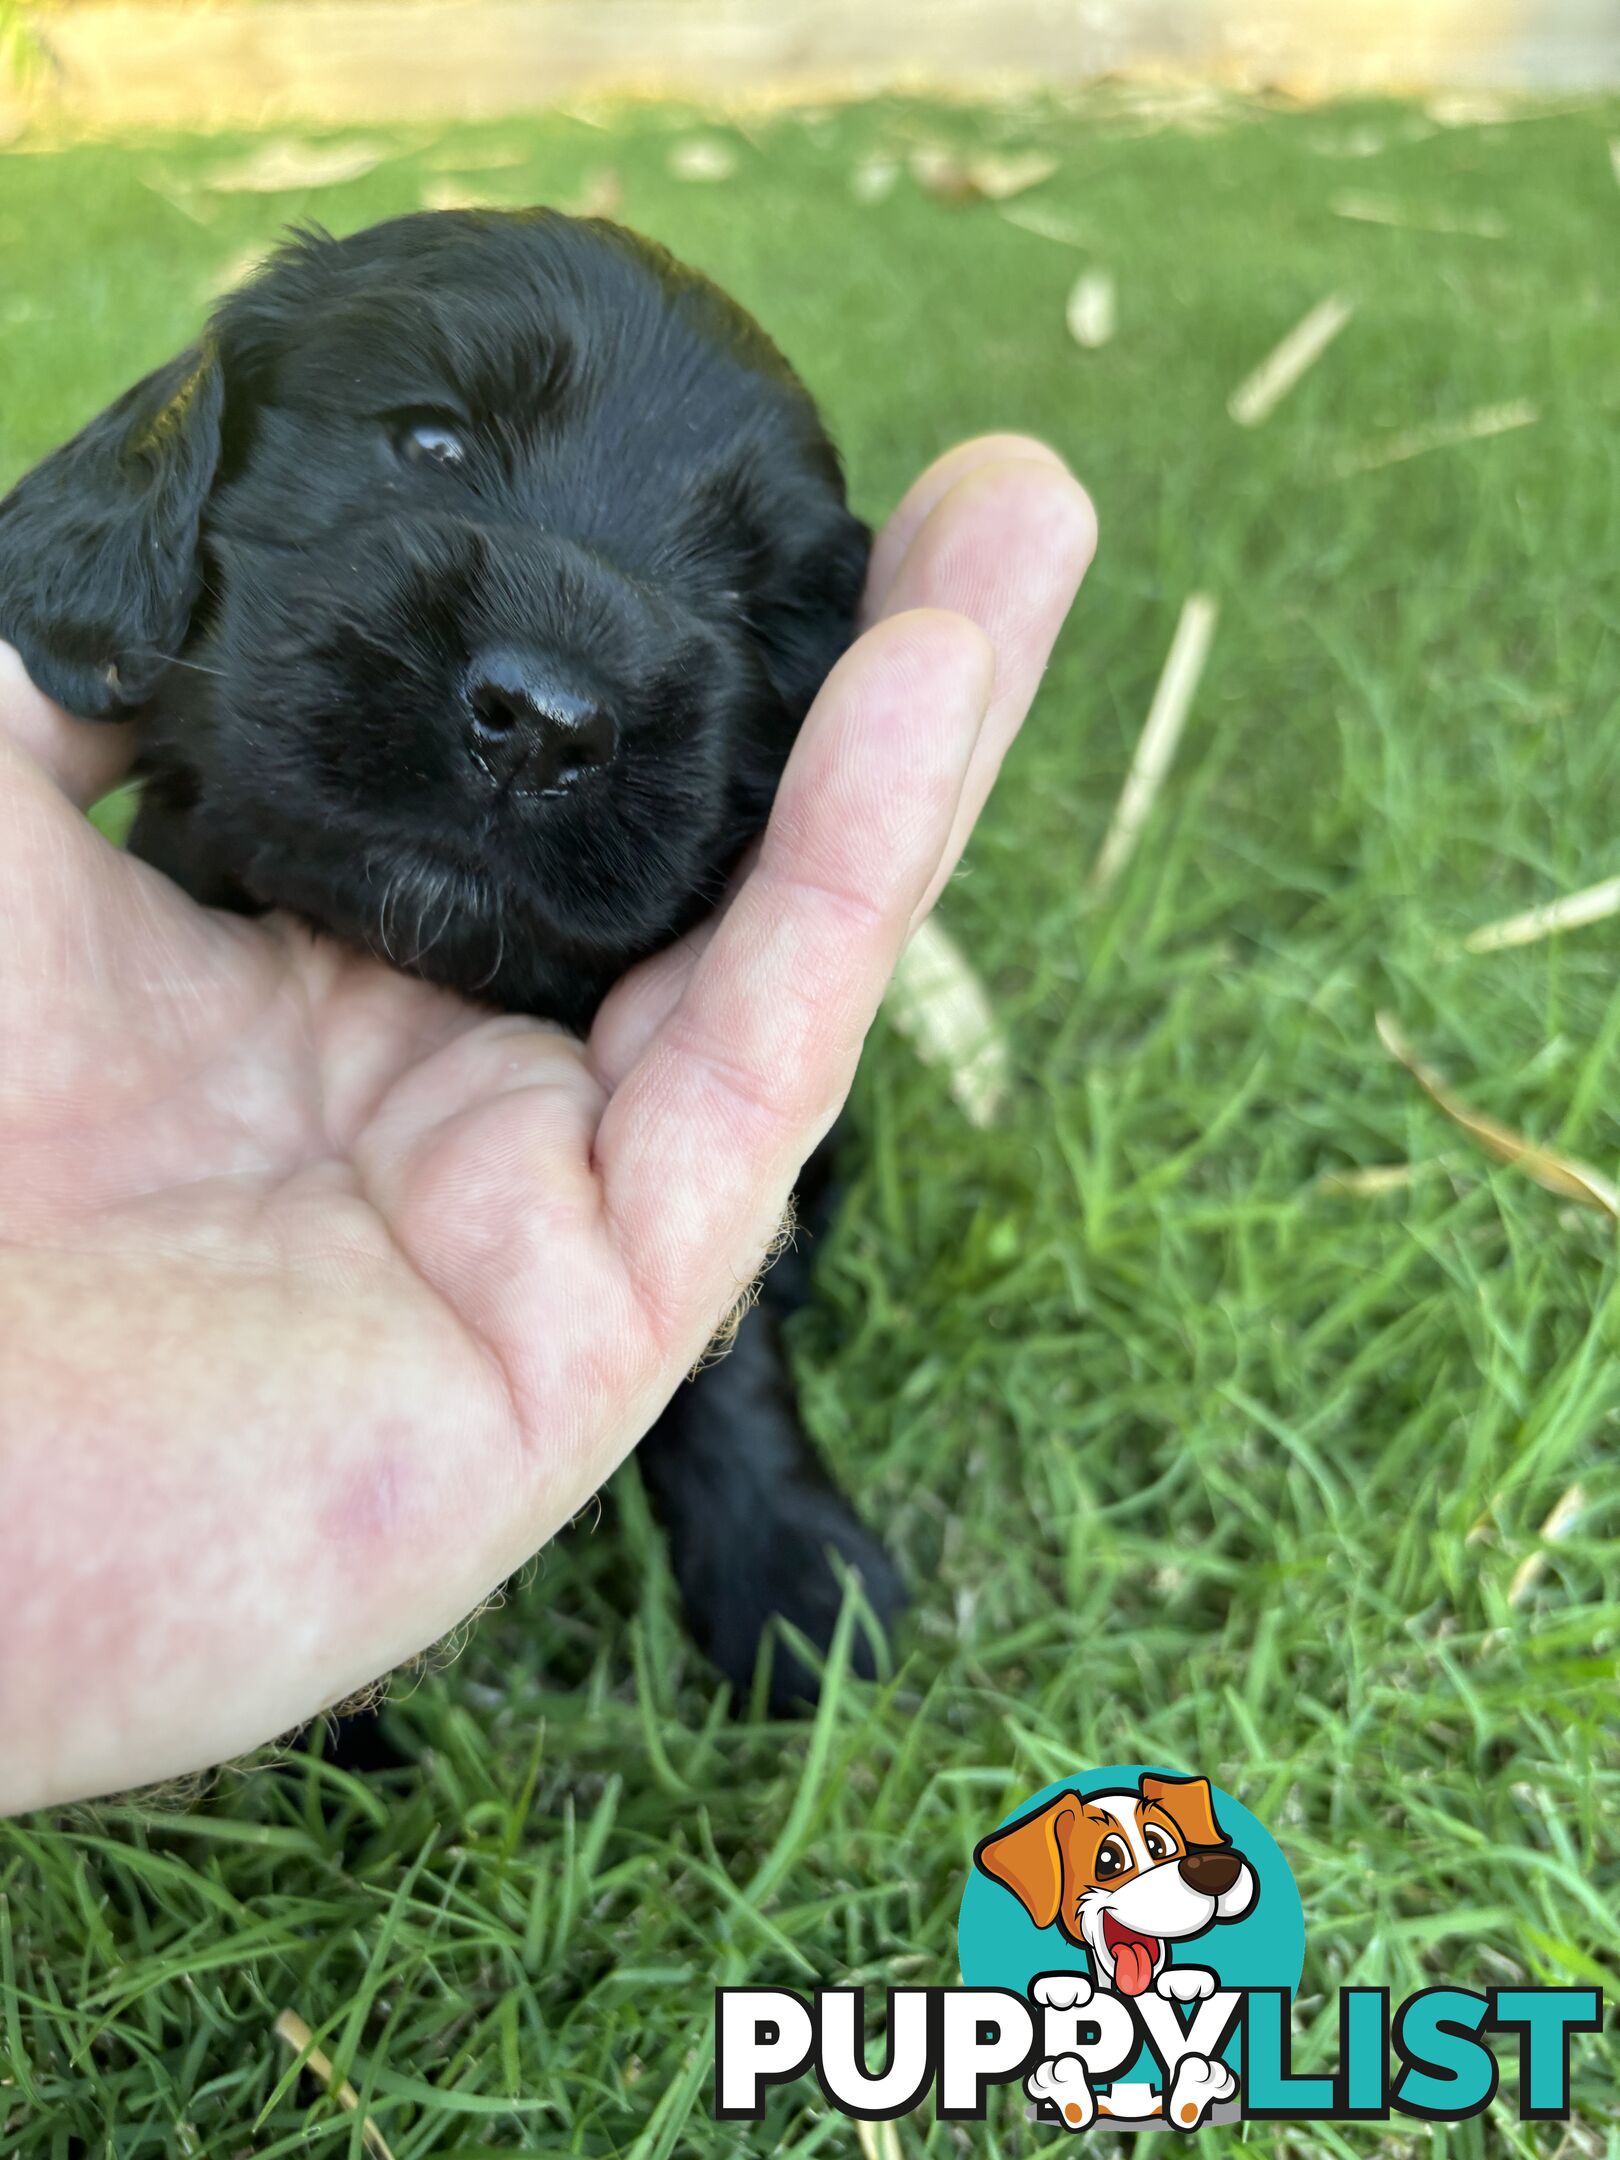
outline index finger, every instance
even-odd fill
[[[915,912],[925,915],[967,840],[1006,750],[1026,713],[1095,544],[1096,524],[1089,498],[1055,452],[1027,436],[996,435],[969,441],[935,462],[915,483],[875,543],[864,614],[873,619],[921,607],[965,615],[984,630],[996,652],[996,683],[987,726],[981,731],[958,806],[951,845]],[[723,919],[724,907],[673,947],[644,962],[617,986],[603,1007],[589,1044],[593,1068],[608,1088],[617,1087],[675,1005]]]
[[[845,654],[819,695],[790,758],[756,867],[743,884],[674,1007],[611,1099],[598,1131],[595,1157],[607,1222],[649,1324],[667,1354],[696,1357],[719,1318],[754,1277],[805,1157],[836,1115],[915,910],[941,867],[992,690],[994,658],[983,632],[960,615],[923,609],[882,622]]]
[[[128,724],[79,721],[35,688],[14,648],[0,641],[0,738],[8,739],[28,754],[69,802],[82,809],[116,786],[126,773],[134,755],[134,731]]]

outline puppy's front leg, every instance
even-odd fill
[[[831,1481],[799,1424],[775,1313],[763,1304],[745,1316],[729,1354],[682,1387],[638,1452],[643,1480],[668,1537],[671,1558],[693,1636],[742,1698],[752,1682],[761,1638],[773,1614],[782,1616],[821,1650],[830,1644],[844,1593],[828,1552],[838,1553],[860,1576],[867,1599],[887,1633],[904,1607],[904,1590],[892,1561]],[[815,1701],[819,1682],[801,1659],[779,1645],[771,1663],[770,1706],[782,1716]],[[851,1662],[862,1678],[876,1676],[872,1646],[858,1634]]]
[[[694,1637],[742,1699],[752,1683],[761,1639],[773,1614],[781,1616],[821,1650],[829,1646],[844,1594],[829,1554],[837,1554],[859,1575],[868,1601],[887,1635],[906,1604],[896,1565],[830,1478],[802,1427],[781,1335],[783,1320],[809,1295],[809,1259],[801,1244],[785,1253],[765,1278],[759,1303],[744,1318],[729,1352],[681,1388],[637,1452],[644,1483],[667,1533],[672,1563]],[[819,1683],[801,1658],[778,1646],[771,1666],[770,1707],[779,1716],[814,1703]],[[807,1241],[827,1214],[831,1200],[831,1136],[807,1165],[797,1198]],[[874,1648],[858,1634],[851,1663],[861,1677],[875,1677]]]

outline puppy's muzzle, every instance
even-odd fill
[[[470,746],[476,764],[501,792],[557,796],[612,763],[618,747],[618,731],[611,712],[582,686],[568,683],[559,667],[541,655],[502,646],[477,655],[470,666],[464,690]]]
[[[1216,1850],[1193,1850],[1184,1855],[1178,1863],[1178,1871],[1189,1887],[1201,1895],[1217,1900],[1238,1881],[1243,1863],[1240,1857],[1226,1850]]]

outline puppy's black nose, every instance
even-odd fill
[[[590,770],[610,764],[617,749],[617,731],[611,715],[596,700],[568,684],[540,658],[509,648],[481,654],[473,663],[466,685],[472,747],[480,765],[503,786],[534,794],[562,792]]]
[[[1194,1891],[1217,1899],[1234,1885],[1240,1873],[1241,1861],[1238,1856],[1223,1850],[1194,1850],[1181,1857],[1178,1871]]]

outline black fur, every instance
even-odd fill
[[[407,217],[338,242],[313,232],[224,303],[196,349],[156,371],[25,478],[0,506],[0,633],[18,647],[35,682],[83,717],[138,722],[145,789],[131,845],[210,905],[284,907],[398,966],[510,1010],[587,1025],[606,989],[712,904],[760,825],[798,725],[850,634],[870,536],[847,508],[839,466],[811,401],[764,333],[714,286],[611,224],[540,212]],[[685,1390],[647,1442],[644,1463],[696,1633],[734,1683],[750,1678],[760,1631],[773,1610],[825,1641],[837,1591],[823,1550],[841,1550],[886,1616],[899,1586],[881,1551],[818,1470],[799,1426],[776,1332],[794,1274],[751,1317],[730,1357]],[[568,766],[559,785],[527,730],[531,711],[597,715],[612,761]],[[493,666],[548,685],[513,733],[484,701]],[[772,1682],[778,1708],[811,1692],[807,1675],[780,1657]]]

